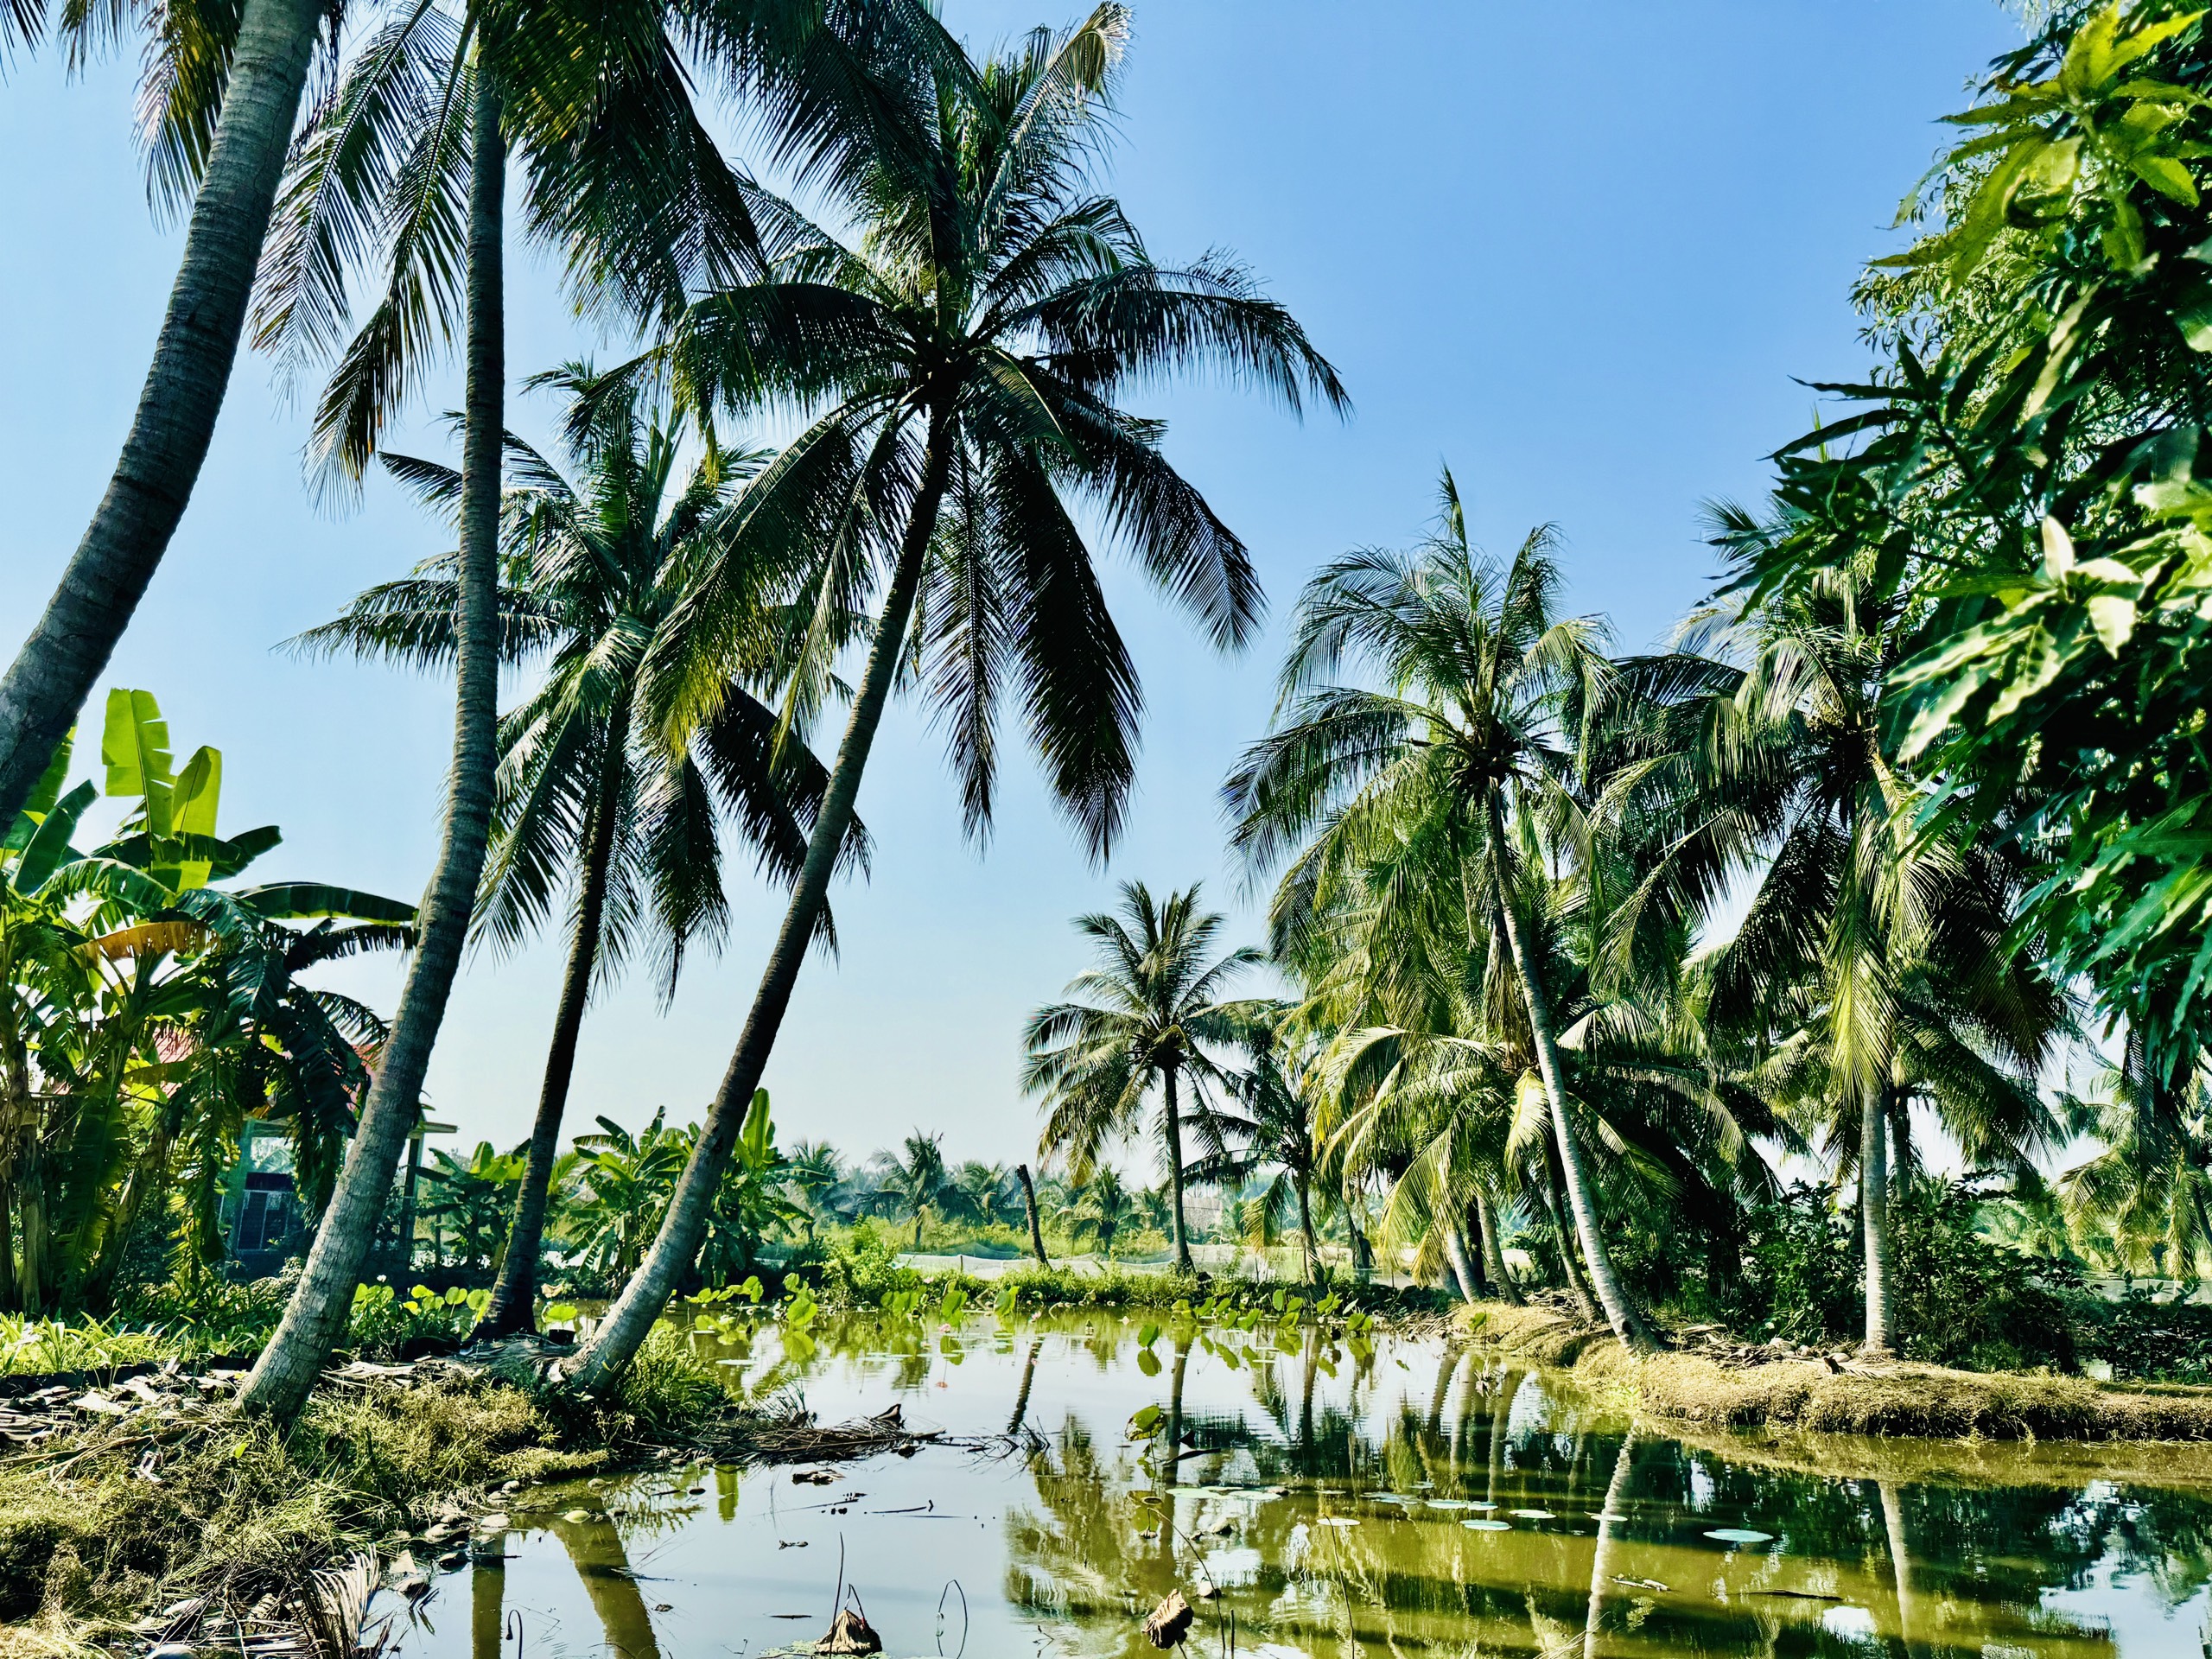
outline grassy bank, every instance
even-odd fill
[[[316,1570],[372,1548],[389,1557],[442,1521],[493,1506],[496,1488],[647,1463],[677,1447],[735,1437],[744,1424],[712,1371],[676,1341],[656,1338],[607,1404],[588,1408],[512,1378],[454,1372],[319,1390],[299,1422],[283,1435],[218,1411],[195,1421],[105,1421],[0,1460],[0,1656],[61,1654],[124,1634],[150,1611],[195,1596],[241,1611],[271,1597],[278,1617],[289,1617]]]
[[[1716,1428],[1806,1429],[1853,1436],[2051,1440],[2212,1442],[2212,1389],[2150,1385],[2130,1389],[2058,1375],[1962,1371],[1919,1363],[1847,1363],[1840,1370],[1821,1359],[1789,1357],[1749,1363],[1698,1351],[1672,1351],[1634,1358],[1606,1332],[1549,1309],[1484,1304],[1465,1311],[1463,1327],[1477,1340],[1540,1363],[1571,1368],[1580,1380],[1616,1391],[1641,1412],[1678,1423]]]

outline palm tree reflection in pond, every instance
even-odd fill
[[[616,1524],[603,1514],[594,1513],[588,1520],[556,1519],[549,1527],[568,1554],[586,1591],[602,1630],[606,1651],[620,1659],[658,1659],[660,1652],[648,1609]]]

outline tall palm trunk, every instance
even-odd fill
[[[1878,1088],[1866,1090],[1861,1109],[1860,1174],[1860,1208],[1865,1259],[1865,1352],[1871,1356],[1886,1356],[1893,1348],[1892,1312],[1891,1302],[1891,1237],[1889,1214],[1887,1090]]]
[[[1320,1260],[1311,1204],[1310,1178],[1300,1177],[1294,1183],[1298,1204],[1306,1278],[1308,1285],[1319,1285],[1321,1277]]]
[[[1040,1265],[1048,1268],[1051,1264],[1042,1239],[1038,1205],[1033,1179],[1026,1162],[1015,1165],[1015,1172],[1023,1193],[1026,1216],[1033,1254]]]
[[[1542,1193],[1565,1283],[1583,1319],[1593,1323],[1603,1318],[1603,1313],[1582,1274],[1570,1224],[1562,1208],[1560,1194],[1561,1185],[1556,1149],[1547,1138],[1544,1148],[1544,1179]]]
[[[578,1360],[571,1381],[587,1394],[602,1389],[627,1365],[695,1257],[733,1147],[761,1077],[823,910],[837,856],[853,819],[861,778],[893,685],[948,476],[954,436],[949,409],[932,409],[920,483],[847,726],[809,841],[802,869],[738,1043],[646,1261],[629,1280]]]
[[[1468,1260],[1463,1231],[1457,1221],[1447,1213],[1438,1217],[1437,1223],[1450,1274],[1464,1301],[1471,1306],[1479,1300],[1471,1267]]]
[[[0,825],[12,822],[104,669],[168,545],[193,491],[222,404],[322,12],[317,0],[247,0],[207,168],[194,202],[181,259],[132,424],[106,491],[44,612],[0,683]]]
[[[1177,1068],[1172,1064],[1164,1070],[1164,1124],[1169,1160],[1173,1241],[1176,1268],[1184,1272],[1194,1271],[1186,1234],[1185,1213],[1185,1183],[1179,1118]]]
[[[1593,1187],[1568,1116],[1555,1033],[1533,951],[1510,893],[1500,892],[1498,907],[1529,1015],[1567,1198],[1594,1294],[1614,1334],[1629,1347],[1642,1351],[1651,1344],[1641,1316],[1618,1277],[1599,1226]],[[1506,846],[1503,823],[1492,808],[1492,844],[1502,851]]]
[[[1481,1250],[1486,1270],[1497,1295],[1510,1305],[1520,1306],[1522,1300],[1505,1263],[1496,1223],[1486,1192],[1478,1185],[1476,1191],[1474,1207]]]
[[[373,1246],[400,1153],[418,1121],[423,1082],[466,942],[490,831],[495,770],[499,624],[497,590],[504,384],[502,239],[505,155],[499,93],[480,60],[474,121],[468,251],[467,350],[457,633],[457,693],[453,766],[438,863],[423,906],[419,940],[393,1024],[335,1191],[316,1231],[299,1286],[240,1395],[240,1408],[287,1421],[297,1414],[344,1326],[365,1260]]]
[[[501,1268],[476,1336],[486,1338],[535,1330],[535,1294],[552,1172],[558,1155],[560,1134],[602,931],[606,895],[627,761],[626,741],[632,711],[627,696],[619,697],[608,718],[598,786],[591,809],[574,928],[532,1134]]]

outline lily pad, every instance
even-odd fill
[[[1493,1502],[1476,1500],[1471,1501],[1470,1507],[1478,1511],[1495,1511],[1498,1506]]]
[[[1426,1501],[1427,1507],[1433,1510],[1447,1511],[1461,1510],[1473,1507],[1470,1501],[1462,1499],[1443,1498],[1432,1498]]]
[[[1495,1519],[1481,1518],[1462,1519],[1460,1525],[1468,1529],[1490,1532],[1507,1531],[1511,1529],[1509,1522]]]
[[[1319,1524],[1334,1528],[1348,1528],[1356,1527],[1362,1524],[1357,1518],[1346,1516],[1319,1516]]]
[[[1539,1509],[1516,1509],[1509,1512],[1516,1517],[1534,1520],[1547,1520],[1556,1518],[1554,1512]]]
[[[1774,1535],[1760,1530],[1734,1528],[1723,1528],[1706,1531],[1703,1536],[1717,1541],[1735,1544],[1751,1545],[1771,1541]]]

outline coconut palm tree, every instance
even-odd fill
[[[1972,1165],[2031,1167],[2033,1153],[2056,1141],[2057,1127],[2035,1078],[2070,1020],[2067,1000],[2028,952],[2010,949],[2007,929],[2034,873],[2022,848],[1916,823],[1925,791],[1893,762],[1885,738],[1884,693],[1894,669],[1913,649],[1905,601],[1875,597],[1859,571],[1840,569],[1764,601],[1721,636],[1749,660],[1733,686],[1700,694],[1694,768],[1675,806],[1687,825],[1646,885],[1713,893],[1735,872],[1752,877],[1750,903],[1734,935],[1713,956],[1708,1016],[1716,1027],[1739,1029],[1764,1052],[1769,1092],[1807,1128],[1824,1134],[1839,1164],[1858,1168],[1866,1267],[1865,1347],[1878,1354],[1893,1347],[1889,1191],[1891,1166],[1910,1153],[1910,1106],[1931,1105]],[[1779,532],[1736,509],[1721,509],[1719,542],[1743,553]]]
[[[191,199],[184,248],[129,433],[108,486],[47,606],[0,682],[0,823],[13,822],[87,698],[161,562],[193,492],[226,390],[296,115],[319,37],[336,40],[337,9],[322,0],[245,0],[238,8],[66,6],[61,21],[76,57],[121,35],[125,20],[160,18],[166,26],[150,30],[142,107],[153,115],[149,180],[156,202],[173,209]],[[43,32],[44,0],[17,0],[0,11],[0,53]]]
[[[299,1411],[343,1322],[419,1093],[469,925],[490,831],[494,781],[499,629],[496,588],[505,385],[503,289],[505,172],[511,137],[533,179],[533,212],[561,232],[572,264],[624,298],[676,305],[695,268],[679,257],[690,235],[718,246],[725,232],[745,243],[744,200],[689,111],[685,75],[658,9],[470,6],[441,59],[428,0],[418,0],[353,75],[341,77],[318,145],[303,147],[285,245],[271,266],[272,302],[262,333],[273,341],[322,327],[335,339],[350,255],[370,242],[366,215],[389,206],[386,300],[344,355],[318,423],[340,469],[365,464],[383,417],[404,393],[410,369],[457,307],[466,341],[454,662],[460,690],[444,831],[415,958],[340,1185],[286,1313],[238,1395],[246,1411],[288,1420]],[[771,104],[797,145],[836,121],[855,64],[831,20],[874,41],[875,25],[804,0],[724,0],[710,15],[690,15],[693,43],[756,71],[774,66]],[[935,23],[904,0],[887,0],[868,15],[921,21],[920,35],[934,41]],[[719,1189],[720,1167],[687,1212],[702,1236]],[[718,1147],[725,1158],[751,1100],[748,1089]],[[695,686],[694,725],[711,695]],[[842,853],[842,826],[824,856]]]
[[[1133,771],[1140,689],[1067,500],[1087,498],[1147,574],[1226,648],[1249,637],[1259,595],[1246,549],[1161,454],[1159,427],[1116,408],[1115,397],[1136,382],[1211,365],[1297,409],[1309,393],[1342,407],[1341,385],[1288,315],[1224,260],[1179,271],[1155,264],[1116,202],[1088,190],[1085,165],[1103,138],[1103,98],[1128,32],[1126,10],[1105,4],[1075,29],[981,65],[956,52],[873,79],[878,122],[867,138],[817,170],[833,213],[860,231],[852,247],[782,208],[786,251],[771,279],[709,295],[640,371],[665,370],[697,408],[783,405],[811,421],[754,484],[727,583],[710,576],[693,602],[706,624],[741,638],[755,626],[754,575],[779,556],[789,563],[807,651],[788,697],[798,708],[825,694],[837,648],[865,637],[865,659],[804,870],[679,1197],[649,1265],[607,1317],[574,1375],[583,1389],[600,1389],[630,1360],[691,1257],[739,1114],[762,1075],[823,903],[876,730],[901,663],[908,661],[949,732],[971,830],[988,826],[996,772],[998,696],[1012,683],[1058,800],[1102,855],[1120,826]],[[663,717],[680,728],[699,701],[678,690]]]
[[[903,1211],[914,1221],[913,1249],[920,1249],[926,1219],[950,1198],[957,1201],[941,1147],[942,1135],[925,1135],[918,1129],[905,1137],[899,1154],[883,1154],[884,1164],[879,1192],[895,1211]]]
[[[677,435],[660,412],[639,410],[633,388],[604,394],[588,365],[572,363],[531,382],[564,393],[582,416],[571,428],[572,480],[518,440],[508,440],[518,473],[504,505],[506,575],[501,622],[511,658],[542,647],[553,659],[541,687],[501,720],[499,783],[487,868],[479,893],[476,938],[502,952],[515,950],[543,925],[563,885],[574,882],[569,950],[524,1175],[515,1194],[512,1240],[480,1330],[491,1336],[533,1328],[538,1246],[581,1029],[589,998],[644,944],[655,954],[663,1000],[671,995],[688,948],[718,942],[727,913],[718,822],[725,815],[737,822],[762,867],[786,880],[796,873],[824,779],[822,766],[738,681],[727,682],[722,703],[678,750],[652,743],[637,719],[645,643],[679,606],[737,510],[739,488],[755,458],[720,449],[679,472]],[[317,652],[348,650],[430,669],[452,658],[455,591],[448,561],[367,591],[338,620],[294,642]],[[435,505],[455,501],[461,480],[449,469],[407,457],[387,461]],[[865,853],[856,823],[849,850]]]
[[[1158,1090],[1156,1128],[1168,1181],[1170,1213],[1176,1266],[1192,1268],[1185,1224],[1184,1134],[1187,1116],[1201,1108],[1207,1087],[1226,1088],[1229,1074],[1208,1050],[1234,1044],[1243,1027],[1220,993],[1231,977],[1262,958],[1248,946],[1208,960],[1224,918],[1199,909],[1197,886],[1157,902],[1141,881],[1122,884],[1122,917],[1096,913],[1078,918],[1074,925],[1096,946],[1100,965],[1069,983],[1070,995],[1088,999],[1046,1006],[1032,1015],[1025,1029],[1024,1090],[1041,1099],[1048,1117],[1039,1144],[1042,1156],[1065,1158],[1078,1180],[1086,1179],[1107,1145],[1139,1129],[1147,1098]]]
[[[1079,1185],[1074,1204],[1068,1215],[1068,1230],[1072,1239],[1092,1241],[1099,1253],[1111,1261],[1117,1236],[1138,1223],[1137,1203],[1116,1170],[1109,1166],[1100,1166]]]
[[[1317,1182],[1323,1177],[1323,1158],[1307,1090],[1313,1082],[1309,1061],[1287,1028],[1294,1005],[1269,1000],[1255,1000],[1232,1005],[1226,1010],[1246,1064],[1230,1073],[1221,1096],[1197,1103],[1192,1122],[1206,1150],[1188,1169],[1191,1180],[1242,1189],[1266,1166],[1275,1168],[1274,1179],[1244,1202],[1259,1205],[1270,1232],[1293,1217],[1299,1230],[1306,1280],[1318,1284],[1321,1265],[1314,1216]]]
[[[1443,877],[1422,898],[1438,908],[1454,907],[1471,955],[1491,958],[1493,939],[1505,946],[1490,976],[1512,987],[1525,1013],[1563,1184],[1594,1294],[1615,1334],[1633,1346],[1648,1344],[1646,1327],[1615,1269],[1600,1222],[1595,1183],[1571,1113],[1548,964],[1556,947],[1543,931],[1541,894],[1551,858],[1571,856],[1586,822],[1573,792],[1577,715],[1605,702],[1611,676],[1596,621],[1557,614],[1560,575],[1548,530],[1534,531],[1503,569],[1471,549],[1455,482],[1446,472],[1438,530],[1412,553],[1367,549],[1339,557],[1311,580],[1301,599],[1274,729],[1243,757],[1226,786],[1237,847],[1255,869],[1292,858],[1275,901],[1279,933],[1297,934],[1299,916],[1325,911],[1378,867]],[[1347,658],[1372,665],[1381,687],[1335,683]]]

